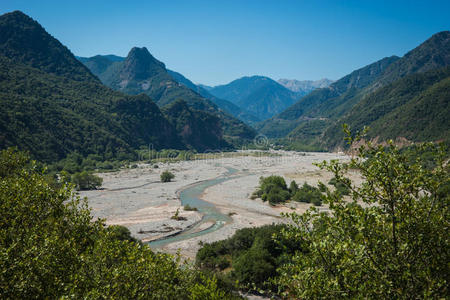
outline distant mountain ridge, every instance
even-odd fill
[[[270,78],[263,76],[247,76],[235,80],[225,85],[215,86],[208,90],[208,92],[219,98],[227,100],[238,106],[242,109],[246,110],[260,119],[265,120],[287,108],[303,95],[303,93],[295,93]]]
[[[335,81],[325,78],[322,79],[313,81],[314,80],[303,80],[303,81],[292,79],[279,79],[277,82],[294,92],[301,93],[308,93],[318,88],[325,88],[329,86],[330,84],[334,82]]]

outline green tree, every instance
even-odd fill
[[[179,267],[180,260],[170,255],[153,253],[148,246],[128,240],[128,232],[116,227],[105,228],[102,220],[93,221],[86,201],[78,198],[67,184],[57,188],[50,185],[38,166],[22,153],[10,149],[0,152],[0,299],[7,299],[143,299],[221,299],[230,297],[225,292],[218,289],[215,278],[204,278],[196,271],[187,267]]]
[[[72,175],[71,181],[74,183],[77,190],[90,190],[99,188],[102,184],[103,180],[102,178],[86,171],[76,173]]]
[[[375,298],[386,299],[445,298],[449,295],[448,280],[450,255],[449,240],[449,198],[448,188],[450,183],[448,162],[442,149],[430,144],[421,145],[417,150],[432,152],[433,168],[424,168],[425,163],[418,154],[413,162],[390,141],[388,147],[376,146],[369,143],[357,149],[357,155],[348,163],[333,161],[320,163],[320,167],[333,172],[336,181],[345,184],[348,189],[351,200],[345,200],[339,191],[328,192],[324,202],[329,205],[330,213],[321,212],[313,207],[301,216],[294,213],[289,215],[293,222],[284,233],[284,238],[301,240],[307,251],[292,254],[291,262],[278,270],[281,275],[276,282],[287,297],[307,299],[322,298]],[[358,170],[363,179],[363,183],[355,185],[346,175],[349,169]]]
[[[289,188],[289,190],[292,196],[296,194],[296,193],[299,189],[299,188],[296,182],[294,181],[295,180],[291,181]]]
[[[164,182],[170,182],[174,177],[175,179],[175,175],[169,171],[167,170],[163,172],[162,172],[160,176],[161,181]]]

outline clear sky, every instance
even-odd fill
[[[258,0],[188,1],[166,0],[153,1],[111,0],[106,1],[100,0],[83,1],[79,0],[0,0],[0,13],[21,10],[39,22],[77,56],[92,56],[98,54],[113,54],[126,56],[132,46],[146,46],[155,57],[165,63],[167,67],[183,74],[194,82],[212,85],[222,84],[246,75],[265,75],[274,79],[285,78],[304,80],[326,78],[337,79],[358,68],[390,55],[403,55],[436,32],[450,29],[450,1],[363,1],[276,0],[270,1]]]

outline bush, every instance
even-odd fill
[[[340,298],[361,299],[438,299],[447,298],[449,294],[448,282],[450,245],[448,240],[450,196],[446,190],[450,182],[450,168],[444,152],[433,144],[427,144],[416,147],[422,151],[429,150],[432,155],[426,162],[419,155],[415,155],[416,159],[410,161],[410,154],[402,153],[391,141],[388,146],[358,145],[356,156],[347,165],[338,161],[323,162],[320,167],[333,173],[337,182],[345,182],[350,188],[351,201],[345,200],[338,187],[334,192],[329,192],[324,199],[330,208],[330,213],[326,214],[311,209],[301,215],[293,213],[289,214],[293,225],[283,232],[283,239],[302,241],[306,251],[290,256],[290,263],[285,265],[279,270],[280,276],[276,282],[281,290],[285,291],[285,297],[291,299],[336,299]],[[363,179],[362,184],[353,184],[348,177],[348,169],[357,170]]]
[[[267,177],[260,177],[260,185],[258,189],[251,197],[255,197],[256,196],[260,197],[264,201],[268,201],[272,205],[285,202],[290,199],[290,194],[285,181],[283,177],[274,175]]]
[[[169,171],[167,170],[163,172],[162,172],[160,176],[161,181],[164,182],[170,182],[174,177],[175,179],[175,175]]]
[[[187,211],[197,211],[199,210],[195,207],[192,207],[188,204],[184,206],[184,210]]]
[[[299,202],[312,203],[317,206],[321,205],[322,194],[319,189],[310,185],[305,182],[303,185],[296,193],[293,197],[292,200]]]
[[[99,188],[102,184],[103,180],[102,178],[86,171],[81,172],[73,174],[71,180],[75,185],[77,190],[91,190]]]

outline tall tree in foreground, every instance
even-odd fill
[[[450,185],[449,168],[443,149],[431,144],[426,144],[416,147],[414,151],[400,151],[391,141],[387,147],[368,144],[360,147],[349,163],[334,161],[320,163],[320,167],[334,173],[336,181],[348,187],[351,194],[346,198],[337,191],[328,191],[325,201],[329,206],[330,212],[322,212],[313,207],[302,215],[288,214],[293,222],[283,233],[284,237],[294,240],[300,240],[307,250],[298,253],[292,257],[292,261],[279,270],[282,275],[276,280],[280,290],[285,296],[304,299],[327,298],[378,298],[385,299],[444,298],[449,294],[448,283],[450,254],[449,239],[450,226],[449,203],[449,189]],[[363,179],[362,184],[356,185],[346,176],[349,169],[358,170]],[[350,144],[356,141],[349,137]]]
[[[134,299],[222,299],[231,297],[218,289],[216,280],[205,276],[187,267],[180,267],[171,255],[153,253],[149,247],[135,242],[127,236],[127,232],[120,234],[118,228],[105,228],[101,221],[92,222],[90,212],[85,202],[76,197],[69,186],[62,184],[52,184],[39,167],[23,153],[11,149],[0,151],[0,298],[5,299]]]

